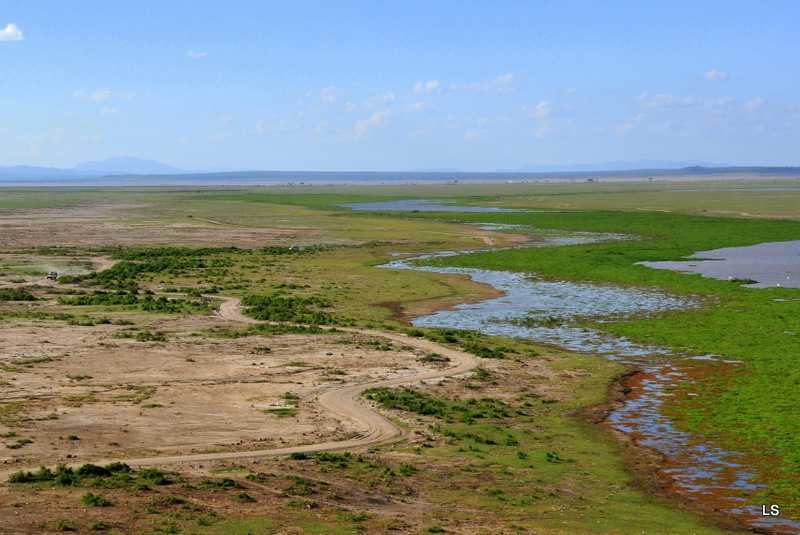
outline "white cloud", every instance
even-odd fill
[[[633,117],[628,118],[625,123],[616,127],[617,137],[623,137],[630,130],[634,128],[639,123],[644,119],[645,115],[641,113]]]
[[[759,97],[749,101],[746,103],[746,107],[750,109],[754,109],[762,105],[765,101],[765,99],[761,97]]]
[[[463,85],[451,86],[450,90],[457,92],[468,91],[475,91],[491,93],[510,93],[515,90],[516,76],[512,73],[496,77],[488,82],[475,82]]]
[[[635,125],[632,123],[625,123],[625,124],[617,126],[617,136],[619,137],[623,137],[628,130],[632,129]]]
[[[676,99],[674,96],[664,93],[657,94],[650,97],[648,92],[643,92],[637,99],[643,107],[658,107],[667,106],[675,103]]]
[[[84,90],[78,90],[73,93],[73,97],[79,99],[86,100],[90,100],[96,102],[106,101],[111,99],[112,95],[111,90],[100,90],[90,93]]]
[[[114,108],[104,107],[100,112],[101,117],[102,116],[117,115],[119,114],[119,110],[118,108]]]
[[[730,77],[727,73],[713,69],[712,69],[699,78],[709,82],[718,82],[727,81]]]
[[[550,127],[548,125],[544,124],[543,123],[537,130],[534,134],[534,135],[537,139],[541,139],[547,136],[551,131]]]
[[[425,105],[425,103],[420,101],[421,102],[414,102],[416,103],[406,105],[403,109],[406,112],[413,112],[422,110]]]
[[[735,99],[733,97],[725,96],[726,97],[721,97],[710,101],[710,104],[714,106],[727,106],[727,105],[732,103]]]
[[[387,110],[383,111],[377,112],[368,119],[359,120],[354,127],[357,138],[363,137],[368,134],[371,129],[382,122],[391,113]]]
[[[330,87],[323,88],[320,92],[322,96],[320,100],[324,103],[329,104],[333,103],[336,99],[335,91],[335,87],[329,86]]]
[[[208,141],[212,143],[216,143],[221,142],[231,137],[231,135],[229,134],[216,134],[218,135],[213,135],[209,136]]]
[[[245,130],[246,133],[255,133],[259,134],[269,130],[269,125],[266,120],[261,119],[257,121],[253,128],[254,129]]]
[[[424,83],[421,81],[417,82],[414,88],[414,93],[430,93],[437,92],[441,91],[440,82],[437,80],[431,80]]]
[[[469,141],[470,141],[474,140],[478,138],[480,134],[477,130],[467,130],[464,134],[464,140]]]
[[[16,25],[17,24],[9,23],[5,29],[0,29],[0,41],[18,41],[23,40],[23,34]]]
[[[345,105],[345,110],[349,112],[352,111],[354,111],[358,107],[355,103],[351,102],[347,102]]]
[[[392,92],[388,92],[382,95],[378,95],[371,98],[365,103],[364,108],[369,111],[371,111],[379,107],[384,105],[395,101],[397,96]]]
[[[189,57],[196,58],[207,57],[208,53],[204,51],[202,52],[198,52],[194,50],[189,50],[186,55]]]
[[[535,112],[536,117],[543,119],[549,116],[552,110],[552,102],[543,100],[538,103],[536,107]]]
[[[573,87],[568,89],[551,91],[551,94],[560,95],[571,95],[575,94],[579,92],[579,90],[577,87]]]
[[[260,134],[266,132],[276,132],[288,130],[294,125],[294,121],[290,118],[283,118],[274,122],[272,122],[264,119],[258,120],[252,129],[245,129],[244,133],[251,133]]]
[[[491,86],[499,92],[507,92],[513,90],[516,79],[515,75],[513,73],[509,73],[509,74],[497,77],[491,81]]]
[[[91,100],[97,102],[106,101],[111,98],[111,91],[107,90],[103,90],[93,93],[90,97]]]
[[[340,90],[333,86],[327,86],[318,91],[310,91],[306,94],[311,98],[316,99],[308,103],[308,109],[313,113],[321,113],[329,109],[337,103],[342,101],[343,92]]]
[[[500,116],[492,118],[480,118],[476,120],[476,123],[482,126],[489,125],[507,124],[511,122],[509,118],[505,116]]]
[[[316,136],[317,135],[323,135],[327,130],[330,126],[330,122],[322,120],[324,121],[320,121],[315,131]]]

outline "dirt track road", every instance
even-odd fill
[[[356,436],[341,440],[264,450],[153,457],[123,460],[130,466],[139,467],[191,462],[200,462],[224,459],[240,459],[267,456],[286,455],[297,452],[317,452],[361,448],[403,439],[408,433],[374,411],[358,403],[356,399],[361,392],[371,388],[392,386],[442,378],[466,373],[481,364],[479,359],[473,355],[448,348],[426,340],[381,331],[336,327],[342,331],[383,337],[428,352],[434,352],[449,358],[452,366],[442,369],[426,371],[418,374],[345,386],[325,393],[318,398],[321,407],[340,418],[352,420],[363,430]],[[260,321],[241,315],[240,302],[237,298],[214,296],[224,300],[219,309],[219,316],[230,321],[255,324]],[[87,462],[103,464],[115,461],[120,458],[105,459],[86,459],[68,466],[77,467]],[[16,470],[0,470],[0,481],[4,481]]]

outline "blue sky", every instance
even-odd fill
[[[4,0],[0,8],[0,67],[4,73],[0,98],[0,166],[27,165],[70,167],[81,162],[119,156],[145,157],[188,169],[212,168],[298,170],[399,170],[453,168],[468,171],[516,169],[526,165],[578,164],[647,159],[708,161],[740,165],[800,165],[800,31],[800,3],[796,0],[546,1],[270,1],[194,1]]]

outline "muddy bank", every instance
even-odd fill
[[[642,492],[669,500],[684,511],[701,515],[706,518],[709,524],[722,529],[739,532],[748,531],[759,533],[774,533],[773,531],[760,529],[749,525],[739,518],[733,517],[718,507],[699,501],[692,497],[678,494],[673,490],[677,480],[663,470],[668,463],[667,457],[655,448],[643,445],[632,436],[617,429],[607,421],[608,417],[623,407],[632,391],[631,384],[636,383],[643,372],[638,367],[633,367],[616,378],[609,386],[607,399],[602,403],[577,411],[574,416],[605,429],[619,441],[619,452],[624,461],[624,465],[631,477],[631,485]]]

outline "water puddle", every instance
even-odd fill
[[[701,359],[689,358],[680,363],[658,358],[651,362],[638,363],[642,371],[625,382],[630,390],[622,407],[611,414],[601,425],[626,433],[639,444],[652,448],[661,453],[666,460],[659,471],[674,480],[667,490],[709,507],[737,517],[749,526],[767,529],[776,533],[800,533],[800,522],[764,515],[764,507],[768,507],[773,501],[759,495],[766,489],[752,482],[756,477],[744,454],[701,442],[697,437],[677,429],[661,410],[664,403],[680,385],[694,380],[693,375],[710,373],[721,374],[729,367],[740,364],[707,356]],[[693,360],[706,362],[705,368],[686,363]],[[760,501],[762,505],[754,504],[753,500]]]
[[[451,310],[439,311],[433,314],[416,318],[411,322],[416,326],[422,327],[468,329],[491,335],[534,340],[543,343],[561,346],[572,350],[602,354],[616,358],[621,356],[632,357],[664,352],[663,349],[645,346],[612,336],[598,330],[574,325],[581,319],[602,316],[624,317],[662,311],[684,309],[693,305],[690,301],[656,292],[587,284],[540,281],[526,274],[479,269],[419,266],[404,260],[396,260],[379,267],[399,269],[412,269],[440,273],[465,275],[477,282],[489,285],[504,292],[504,296],[475,303],[459,304]]]
[[[540,229],[525,225],[497,223],[468,223],[484,230],[488,230],[500,232],[509,232],[517,234],[527,234],[536,236],[537,241],[525,245],[525,247],[546,247],[606,243],[616,241],[629,241],[640,239],[632,235],[619,233],[579,231],[568,231],[557,229]]]
[[[429,212],[496,212],[500,213],[523,212],[530,212],[530,210],[522,209],[506,209],[491,207],[469,206],[460,206],[447,203],[455,203],[460,201],[455,200],[437,199],[412,199],[410,200],[403,200],[372,202],[337,204],[336,206],[359,210],[390,211]]]
[[[579,325],[588,319],[637,317],[673,310],[683,310],[698,306],[697,302],[658,291],[597,284],[541,281],[529,274],[466,268],[420,266],[427,259],[466,253],[442,252],[410,258],[399,258],[379,267],[464,275],[503,291],[503,296],[474,303],[458,305],[452,309],[416,318],[411,322],[419,327],[470,329],[491,335],[532,340],[584,353],[594,353],[638,367],[642,372],[634,376],[628,385],[631,391],[624,405],[607,418],[605,425],[630,435],[640,444],[657,449],[667,460],[662,470],[674,480],[671,491],[739,518],[751,526],[783,533],[800,532],[800,523],[763,515],[762,506],[752,504],[761,489],[753,483],[755,476],[748,468],[743,454],[699,442],[696,437],[679,430],[661,410],[664,402],[680,383],[693,380],[694,371],[704,367],[737,366],[737,362],[725,361],[713,355],[693,356],[682,355],[669,348],[645,345]],[[555,246],[625,239],[623,235],[554,232],[527,246]],[[538,229],[481,224],[482,228],[543,235]]]
[[[761,288],[778,286],[800,288],[800,240],[792,241],[765,243],[744,247],[733,247],[695,253],[688,258],[697,260],[650,262],[639,263],[652,268],[674,270],[680,272],[700,274],[705,277],[726,280],[750,281],[746,286]]]

